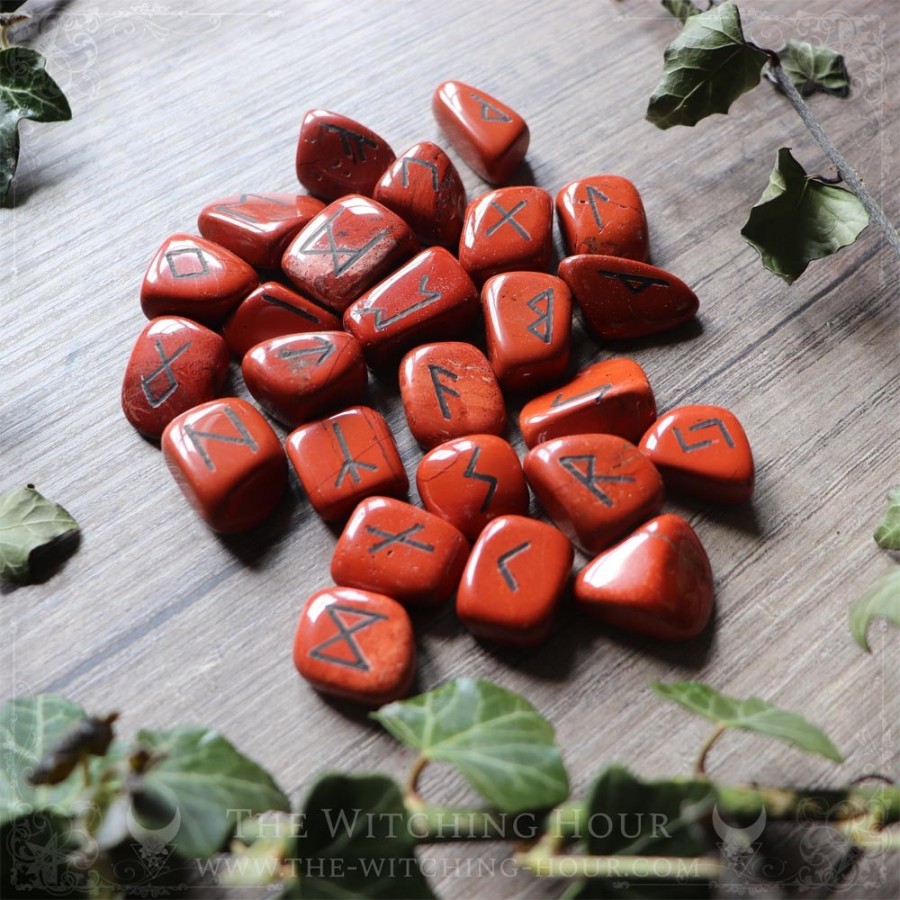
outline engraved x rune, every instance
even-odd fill
[[[374,526],[366,525],[366,532],[383,539],[372,544],[367,550],[371,553],[376,553],[395,544],[402,544],[424,552],[432,553],[436,548],[432,545],[415,539],[410,536],[424,530],[425,526],[420,523],[416,523],[397,533],[387,531]]]
[[[343,454],[343,462],[335,483],[335,487],[341,487],[345,478],[349,476],[356,485],[362,481],[359,469],[365,469],[373,471],[377,471],[377,466],[354,458],[350,450],[339,422],[333,422],[333,430]]]
[[[613,475],[599,475],[595,473],[596,458],[591,455],[573,455],[559,458],[559,464],[577,481],[585,487],[602,503],[608,507],[612,507],[614,503],[611,497],[598,487],[598,483],[632,483],[636,480],[633,476]],[[578,464],[584,464],[584,470],[578,468]]]
[[[381,620],[386,620],[389,616],[360,609],[333,604],[325,610],[338,630],[333,636],[310,650],[309,654],[311,658],[368,672],[370,666],[359,645],[352,636]],[[349,626],[339,613],[358,618]],[[339,656],[335,652],[340,644],[343,651],[348,651],[351,657]],[[331,653],[325,653],[329,648],[333,649]]]
[[[167,356],[161,340],[157,338],[155,342],[155,347],[160,358],[160,365],[148,375],[141,376],[141,386],[144,394],[151,408],[158,408],[178,389],[179,383],[171,368],[172,363],[191,346],[190,340],[177,348],[171,356]],[[168,380],[168,387],[160,394],[154,394],[151,386],[153,381],[164,373]]]
[[[689,433],[709,428],[717,427],[720,430],[725,442],[729,448],[734,448],[734,442],[721,419],[717,417],[711,419],[702,421],[693,425],[688,428]],[[677,425],[673,430],[673,431],[682,451],[686,453],[698,450],[703,449],[715,443],[715,439],[707,439],[692,443],[687,442]]]
[[[301,254],[331,256],[333,273],[337,277],[343,274],[371,250],[386,236],[390,233],[389,229],[385,229],[379,232],[361,247],[357,248],[337,246],[334,235],[334,222],[346,211],[342,208],[330,216],[296,251]],[[328,247],[315,247],[324,234],[328,242]]]
[[[525,241],[530,241],[531,237],[527,230],[516,220],[515,215],[527,206],[528,200],[521,200],[510,210],[506,210],[502,205],[495,201],[491,201],[491,207],[501,214],[501,218],[486,230],[486,236],[492,236],[505,224],[509,224]]]

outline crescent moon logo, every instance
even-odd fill
[[[766,825],[766,809],[762,807],[756,821],[746,828],[739,828],[728,824],[721,818],[716,804],[713,809],[712,816],[712,822],[715,832],[726,845],[742,850],[748,850],[760,837]]]
[[[180,808],[176,805],[173,817],[167,824],[157,829],[150,829],[140,823],[135,816],[133,803],[129,803],[127,813],[127,826],[130,833],[140,844],[157,851],[171,843],[180,828],[181,822]]]

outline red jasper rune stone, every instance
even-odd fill
[[[501,184],[508,180],[523,161],[529,145],[530,135],[528,127],[523,118],[511,108],[484,91],[457,81],[446,81],[439,85],[433,96],[432,108],[436,121],[454,148],[473,171],[490,184]]]
[[[180,315],[208,325],[216,325],[259,283],[256,273],[250,265],[223,247],[202,238],[178,232],[168,238],[154,256],[144,277],[141,290],[141,304],[144,314],[150,319],[169,314]]]
[[[151,320],[136,339],[124,375],[121,397],[122,407],[128,421],[141,433],[152,438],[159,438],[167,424],[179,414],[197,405],[213,399],[222,388],[228,371],[228,350],[222,338],[210,329],[182,317],[166,316]]]
[[[426,246],[438,244],[456,251],[466,206],[466,192],[458,171],[444,151],[435,143],[419,142],[403,153],[388,169],[375,187],[373,198],[397,214],[410,225],[420,242]]]
[[[714,593],[711,567],[706,553],[697,535],[686,521],[677,515],[667,514],[652,519],[618,544],[602,552],[579,573],[575,585],[575,599],[584,611],[612,625],[660,639],[683,640],[695,637],[704,629],[712,614]]]
[[[348,195],[330,204],[300,232],[286,250],[282,262],[283,270],[299,290],[308,294],[334,311],[341,312],[370,287],[383,278],[418,250],[418,245],[409,227],[403,220],[376,202],[360,195]]]
[[[361,194],[370,197],[376,184],[395,157],[393,151],[383,138],[354,120],[326,110],[315,109],[307,112],[301,125],[296,156],[296,169],[298,180],[312,193],[330,201],[347,194]]]
[[[415,646],[413,629],[408,614],[398,602],[382,594],[345,587],[330,587],[316,592],[308,600],[301,613],[294,640],[293,659],[299,674],[319,691],[371,707],[376,707],[401,698],[409,691],[415,675]]]
[[[278,268],[287,243],[325,206],[320,200],[307,196],[288,194],[249,194],[245,193],[214,201],[202,210],[198,219],[198,227],[203,237],[218,243],[257,268]]]

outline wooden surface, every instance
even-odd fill
[[[642,118],[676,24],[654,2],[479,0],[408,2],[196,2],[183,12],[115,3],[76,2],[34,39],[72,100],[73,122],[23,127],[18,208],[2,211],[2,391],[0,395],[0,490],[32,483],[74,513],[84,530],[80,550],[43,584],[5,592],[0,599],[4,695],[56,690],[96,711],[122,710],[121,731],[186,722],[216,726],[272,771],[297,803],[323,769],[379,769],[401,777],[410,758],[362,716],[320,700],[296,675],[289,656],[295,620],[308,593],[327,584],[333,536],[295,489],[272,522],[251,538],[218,539],[190,512],[155,447],[133,432],[119,411],[119,386],[131,344],[144,322],[137,298],[149,257],[169,232],[193,229],[205,202],[241,190],[295,190],[294,155],[299,120],[309,107],[331,108],[366,123],[401,151],[419,139],[440,139],[429,108],[436,83],[452,76],[484,87],[525,115],[532,133],[526,177],[554,193],[569,179],[604,172],[629,176],[642,191],[650,224],[652,260],[694,286],[701,299],[699,326],[673,338],[598,347],[576,328],[578,362],[630,354],[647,369],[661,411],[686,401],[727,405],[742,419],[756,454],[759,485],[751,507],[733,510],[671,501],[667,509],[685,512],[707,547],[717,579],[715,626],[699,641],[671,647],[606,632],[568,610],[554,638],[537,651],[495,652],[464,633],[449,608],[417,618],[423,689],[460,674],[489,678],[527,694],[556,725],[578,795],[599,766],[618,759],[647,777],[687,772],[708,726],[651,695],[652,679],[701,678],[734,695],[760,695],[823,724],[848,758],[842,767],[751,736],[730,734],[711,755],[715,777],[771,783],[834,784],[874,771],[900,775],[897,632],[874,626],[871,657],[852,644],[846,607],[891,564],[870,539],[887,491],[897,479],[898,268],[872,227],[854,247],[812,267],[794,288],[765,272],[738,232],[765,183],[779,146],[790,146],[809,171],[827,171],[823,158],[786,102],[765,86],[738,101],[732,115],[661,133]],[[749,33],[771,47],[794,35],[827,42],[846,55],[855,90],[847,101],[816,95],[812,107],[895,221],[900,220],[900,11],[894,0],[743,3]],[[552,896],[560,889],[522,874],[485,879],[466,859],[501,860],[504,845],[428,850],[446,874],[435,879],[445,897]],[[371,382],[371,398],[390,420],[411,475],[420,455],[405,425],[394,385]],[[858,897],[895,896],[897,858],[872,862]],[[436,770],[424,779],[435,800],[453,803],[468,795],[460,783]],[[459,162],[470,198],[485,187]]]

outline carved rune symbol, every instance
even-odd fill
[[[402,544],[427,553],[432,553],[436,548],[432,545],[415,539],[411,537],[426,528],[419,522],[397,533],[387,531],[374,526],[366,525],[366,531],[371,534],[382,539],[372,544],[367,550],[371,553],[376,553],[395,544]]]
[[[481,453],[481,447],[476,446],[473,451],[463,477],[475,480],[483,481],[489,485],[486,495],[480,509],[480,512],[486,512],[490,505],[498,486],[498,480],[495,476],[478,472],[476,466]]]
[[[501,122],[508,123],[512,121],[511,117],[489,102],[475,93],[470,93],[471,98],[477,102],[481,108],[481,118],[486,121]]]
[[[460,397],[459,392],[441,382],[439,377],[442,375],[448,378],[452,381],[457,381],[459,376],[455,373],[435,364],[429,364],[428,368],[437,399],[439,403],[443,419],[451,420],[452,416],[446,398],[447,396]]]
[[[301,254],[330,256],[332,260],[333,274],[339,277],[377,245],[386,236],[390,234],[389,229],[385,229],[379,232],[361,247],[357,248],[340,247],[336,244],[334,234],[334,222],[346,211],[342,208],[333,214],[311,235],[304,242],[296,252]],[[324,235],[329,243],[327,247],[314,247]]]
[[[263,221],[268,221],[268,217],[260,218],[252,215],[243,208],[251,198],[259,200],[271,205],[290,208],[291,204],[273,196],[254,194],[242,193],[237,201],[216,205],[213,209],[217,212],[224,212],[231,218],[236,218],[254,224]]]
[[[577,481],[585,487],[601,502],[608,507],[612,507],[614,503],[611,497],[598,487],[598,483],[632,483],[636,480],[633,476],[611,475],[601,475],[595,474],[596,459],[591,455],[573,455],[559,458],[559,464]],[[584,469],[577,468],[579,464],[584,464]]]
[[[389,619],[386,615],[352,607],[334,604],[327,607],[326,611],[337,629],[337,633],[308,652],[311,658],[367,672],[371,669],[369,664],[353,635],[381,620]]]
[[[334,486],[340,488],[344,480],[348,475],[355,484],[359,484],[362,480],[358,469],[364,469],[374,471],[378,470],[376,465],[355,459],[350,450],[339,422],[333,422],[333,430],[343,454],[343,462]]]
[[[500,572],[510,591],[516,592],[519,588],[519,584],[508,567],[508,562],[531,547],[531,542],[526,541],[500,555],[497,560],[497,567]]]
[[[184,249],[168,251],[165,255],[172,276],[177,279],[193,278],[207,275],[209,270],[205,256],[199,248],[184,248]]]
[[[604,270],[598,270],[598,274],[607,277],[619,280],[631,294],[639,294],[653,286],[670,287],[669,282],[663,279],[655,278],[634,274],[622,273]]]
[[[320,320],[316,316],[304,309],[296,307],[272,294],[263,292],[262,297],[264,301],[310,321],[318,324]]]
[[[549,344],[552,340],[552,321],[554,301],[554,291],[551,287],[527,301],[527,305],[538,317],[527,326],[528,331],[544,343]]]
[[[312,356],[318,355],[314,365],[320,365],[335,352],[335,345],[323,337],[315,337],[315,343],[311,346],[295,348],[286,347],[278,351],[276,355],[279,359],[296,360],[295,369],[303,368]]]
[[[608,197],[596,188],[590,185],[586,187],[587,198],[592,212],[592,214],[598,229],[602,230],[604,223],[597,204],[598,200],[605,203],[610,202]]]
[[[180,386],[171,368],[171,364],[184,352],[191,346],[191,341],[187,342],[178,347],[171,356],[167,356],[161,340],[157,338],[155,342],[155,347],[160,359],[160,365],[150,373],[141,377],[140,381],[143,392],[150,406],[155,409],[162,405]],[[166,375],[168,382],[167,388],[161,394],[154,394],[151,386],[153,381],[162,374]]]
[[[402,180],[402,185],[405,189],[409,187],[409,166],[415,164],[428,169],[431,174],[432,188],[436,193],[439,189],[438,170],[436,163],[416,157],[406,157],[401,160]]]
[[[491,237],[505,224],[509,224],[524,240],[529,241],[531,240],[530,234],[515,218],[516,213],[525,208],[528,204],[528,200],[520,200],[512,209],[508,211],[500,204],[495,201],[491,201],[491,207],[497,211],[502,217],[486,230],[486,236]]]
[[[389,317],[384,317],[384,309],[377,307],[365,311],[375,316],[374,326],[376,331],[382,331],[396,321],[400,320],[425,307],[441,299],[443,295],[441,291],[427,290],[429,275],[425,274],[421,277],[418,288],[418,292],[423,298],[407,308]]]
[[[366,162],[365,150],[366,146],[374,149],[378,146],[376,142],[353,131],[337,125],[326,123],[321,123],[319,132],[330,132],[339,136],[342,150],[345,156],[349,157],[354,162]]]
[[[612,384],[610,383],[597,388],[593,388],[565,398],[562,392],[558,393],[549,406],[555,408],[567,403],[589,396],[596,394],[593,401],[595,403],[600,403],[608,391],[612,388]]]
[[[209,471],[215,471],[215,464],[200,439],[213,440],[225,443],[243,445],[248,447],[252,453],[258,452],[258,446],[247,428],[232,408],[225,406],[222,411],[231,422],[239,436],[197,430],[189,425],[184,425],[184,431],[195,447]]]
[[[734,442],[721,419],[717,418],[702,421],[693,425],[688,428],[689,433],[713,427],[717,427],[720,430],[725,442],[729,448],[734,448]],[[692,444],[687,442],[677,426],[673,430],[673,431],[682,451],[686,453],[698,450],[703,449],[715,443],[715,439],[708,439],[699,441]]]

